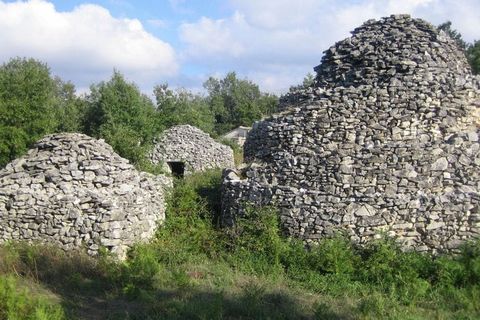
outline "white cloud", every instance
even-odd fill
[[[146,21],[152,26],[158,28],[164,28],[168,26],[168,22],[166,20],[160,19],[150,19]]]
[[[215,20],[203,17],[197,22],[192,24],[186,23],[181,25],[180,30],[182,40],[191,45],[190,52],[192,56],[198,56],[200,57],[221,55],[226,54],[231,57],[237,57],[244,53],[245,49],[241,40],[243,39],[238,39],[238,32],[246,26],[242,16],[234,15],[233,17],[225,20],[221,19]]]
[[[0,0],[0,61],[6,61],[12,57],[19,56],[32,57],[48,63],[54,72],[66,80],[72,80],[80,86],[88,86],[91,82],[107,79],[115,67],[130,79],[142,85],[151,86],[154,78],[172,76],[177,73],[178,65],[174,49],[167,43],[146,32],[141,22],[136,19],[119,19],[111,16],[108,10],[100,6],[89,4],[81,5],[68,12],[60,12],[56,10],[53,4],[43,0],[33,0],[26,2],[19,2],[7,3]]]
[[[307,72],[311,72],[313,67],[319,63],[323,52],[330,46],[348,36],[349,32],[367,20],[399,13],[408,13],[417,18],[423,18],[436,25],[448,20],[452,21],[454,28],[461,32],[465,40],[470,41],[480,38],[480,0],[369,0],[341,1],[329,0],[275,0],[230,0],[231,5],[235,12],[232,16],[216,20],[204,17],[193,23],[185,23],[180,28],[180,39],[185,43],[185,49],[182,53],[184,63],[200,63],[208,67],[212,72],[233,70],[238,71],[241,76],[248,76],[259,83],[262,88],[278,92],[286,91],[289,86],[299,83]]]

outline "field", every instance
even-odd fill
[[[333,238],[324,240],[318,246],[307,248],[297,241],[282,237],[274,208],[251,208],[245,218],[238,221],[236,228],[227,230],[217,228],[219,201],[220,172],[213,171],[178,180],[168,202],[167,220],[150,243],[139,245],[131,250],[126,261],[117,263],[106,253],[95,259],[79,252],[67,253],[49,246],[8,243],[0,246],[0,319],[259,319],[480,319],[480,242],[467,243],[459,254],[433,257],[413,252],[402,252],[391,239],[382,238],[365,248],[356,248],[340,234]]]

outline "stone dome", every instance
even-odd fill
[[[370,20],[353,31],[352,37],[337,43],[326,51],[321,64],[315,68],[317,75],[313,86],[295,93],[283,100],[283,112],[255,124],[244,146],[245,159],[252,164],[241,174],[229,173],[224,181],[223,222],[227,225],[233,223],[236,215],[242,214],[245,202],[279,206],[285,231],[308,242],[315,241],[337,230],[346,231],[355,242],[364,243],[382,232],[395,236],[407,247],[433,252],[456,248],[464,240],[479,234],[480,147],[477,121],[480,104],[479,79],[472,75],[464,55],[447,35],[421,20],[403,14],[378,20]],[[239,176],[248,177],[242,181]]]
[[[337,43],[324,52],[321,64],[314,68],[317,74],[315,87],[329,87],[371,85],[382,87],[388,87],[399,81],[417,91],[421,88],[431,90],[431,88],[425,88],[426,84],[434,84],[446,92],[453,90],[461,83],[457,82],[460,78],[470,75],[469,65],[466,60],[465,55],[457,46],[456,42],[443,32],[439,32],[436,28],[424,20],[414,19],[407,15],[395,15],[378,21],[370,20],[354,30],[351,37]]]
[[[13,161],[0,171],[0,241],[11,240],[24,240],[54,243],[67,250],[86,248],[89,254],[96,254],[100,246],[105,247],[119,257],[123,257],[127,248],[136,242],[148,239],[153,235],[158,223],[164,220],[165,206],[164,200],[165,188],[171,184],[171,180],[163,176],[156,176],[138,171],[127,161],[113,151],[112,147],[104,142],[82,134],[67,133],[50,135],[38,141],[26,155]]]
[[[233,150],[228,146],[217,142],[206,133],[199,129],[190,125],[178,125],[165,130],[158,138],[150,155],[150,159],[153,164],[164,164],[166,171],[178,176],[182,176],[194,172],[215,168],[230,168],[234,166]]]

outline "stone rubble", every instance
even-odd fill
[[[13,161],[0,171],[0,242],[8,240],[23,240],[44,242],[58,245],[66,250],[85,248],[89,254],[96,255],[100,247],[106,248],[121,259],[125,257],[126,250],[135,243],[152,237],[157,227],[165,218],[165,190],[172,185],[171,179],[161,175],[157,176],[138,171],[125,159],[116,154],[111,147],[102,140],[98,140],[82,134],[66,133],[46,136],[41,140],[24,156]]]
[[[153,149],[150,155],[150,159],[153,164],[163,164],[166,171],[170,170],[166,163],[171,162],[181,162],[185,164],[185,174],[190,174],[194,172],[215,168],[229,168],[234,167],[234,163],[233,150],[228,146],[217,142],[206,133],[199,129],[190,125],[179,125],[170,128],[163,132],[157,140]]]
[[[284,231],[310,244],[341,229],[356,243],[363,244],[383,233],[396,238],[404,247],[433,253],[454,250],[463,242],[480,235],[480,146],[479,141],[480,79],[472,75],[464,55],[447,35],[426,22],[406,15],[395,15],[376,21],[371,19],[352,32],[351,37],[337,43],[326,51],[319,66],[314,69],[317,73],[314,85],[283,98],[281,112],[255,124],[244,146],[245,159],[250,163],[243,171],[229,170],[224,171],[222,222],[226,226],[234,224],[236,216],[243,214],[246,204],[278,206]]]

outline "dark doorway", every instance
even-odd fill
[[[175,162],[171,161],[173,162],[167,162],[174,177],[181,178],[185,177],[184,176],[185,170],[185,166],[183,162]]]

